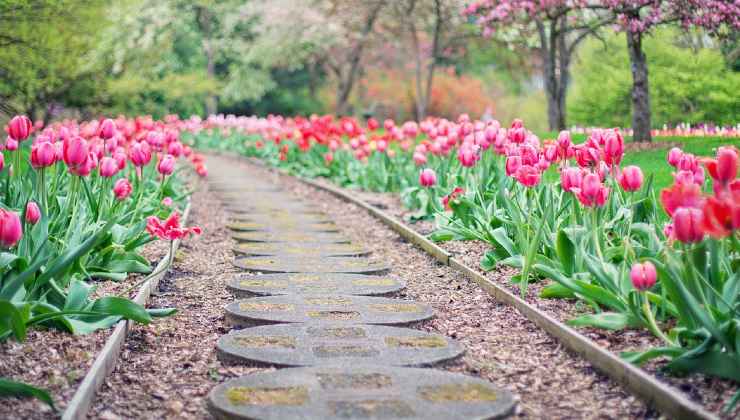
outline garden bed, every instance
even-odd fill
[[[642,366],[644,370],[680,391],[691,400],[698,403],[721,418],[731,419],[740,416],[740,405],[729,413],[722,413],[722,408],[740,388],[737,384],[730,381],[698,374],[681,377],[665,375],[661,370],[663,360],[654,360]],[[501,267],[487,273],[480,269],[480,260],[491,247],[483,241],[450,241],[438,243],[439,246],[466,265],[484,274],[487,279],[503,287],[515,295],[519,295],[519,287],[508,279],[518,271],[507,267]],[[660,346],[661,342],[646,330],[628,329],[616,331],[584,327],[577,329],[580,333],[602,347],[616,354],[625,351],[638,351]],[[559,299],[545,299],[540,297],[540,290],[553,282],[546,280],[530,285],[525,301],[564,323],[577,316],[592,312],[579,301]],[[401,220],[406,220],[413,212],[404,208],[398,195],[390,193],[378,193],[340,188],[343,190]],[[422,235],[427,235],[434,230],[433,222],[421,221],[416,223],[406,223],[406,225]],[[319,179],[317,183],[338,188],[326,180]]]

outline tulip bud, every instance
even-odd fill
[[[99,137],[105,140],[108,140],[114,137],[116,133],[116,129],[115,122],[110,119],[106,119],[102,121],[99,127],[98,134]]]
[[[622,135],[616,130],[615,130],[607,134],[604,145],[604,150],[605,160],[608,165],[613,166],[619,165],[622,159],[624,152],[624,143]]]
[[[41,141],[32,145],[31,155],[30,157],[32,166],[35,168],[44,168],[53,165],[56,161],[56,147],[51,143],[47,141]]]
[[[569,131],[565,130],[559,133],[557,141],[558,142],[558,146],[563,150],[568,150],[572,145],[571,135]]]
[[[676,239],[685,243],[694,243],[702,241],[704,237],[704,233],[702,229],[702,222],[703,214],[702,210],[695,208],[681,207],[676,210],[673,215],[673,232]]]
[[[434,186],[437,182],[436,174],[432,168],[426,168],[420,171],[419,182],[421,186],[425,187],[429,187]]]
[[[22,116],[16,116],[12,118],[8,124],[7,128],[7,132],[10,137],[11,138],[19,142],[25,140],[30,136],[33,125],[29,118],[24,115]]]
[[[173,201],[171,197],[166,197],[162,200],[161,204],[166,207],[171,207],[173,203]]]
[[[425,154],[420,152],[417,152],[413,153],[413,159],[414,161],[417,166],[421,166],[427,163],[427,158]]]
[[[633,287],[639,291],[646,291],[655,285],[657,278],[657,274],[655,266],[651,262],[647,261],[643,263],[636,263],[631,267],[630,276]]]
[[[34,225],[40,220],[41,214],[40,210],[38,206],[35,202],[29,201],[26,207],[25,218],[26,222]]]
[[[3,209],[0,209],[0,247],[7,248],[13,248],[22,237],[22,228],[19,216],[14,212]]]
[[[165,155],[160,161],[157,166],[158,172],[164,176],[171,175],[174,170],[175,162],[175,158],[171,155]]]
[[[114,185],[113,190],[115,196],[117,200],[121,201],[126,199],[130,195],[132,191],[132,187],[130,183],[127,178],[123,178],[116,181]]]
[[[681,149],[677,147],[674,147],[669,151],[668,155],[667,160],[670,165],[677,168],[680,161],[684,153]]]
[[[202,164],[200,164],[196,166],[196,172],[199,176],[204,177],[206,177],[208,173],[208,171],[206,165]]]
[[[625,191],[632,192],[636,191],[640,189],[643,183],[644,176],[641,170],[638,166],[634,166],[634,165],[625,167],[619,177],[619,184]]]
[[[5,149],[9,151],[14,151],[18,149],[19,145],[18,141],[12,138],[13,137],[7,137],[5,145]]]
[[[105,156],[101,160],[99,166],[99,172],[100,176],[105,178],[109,178],[115,175],[118,171],[118,162],[112,157]]]

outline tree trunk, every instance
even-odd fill
[[[540,46],[541,56],[543,63],[543,74],[544,88],[547,100],[548,126],[551,131],[557,131],[565,129],[565,87],[561,88],[561,84],[558,77],[559,57],[559,42],[556,22],[552,22],[550,26],[550,34],[546,33],[544,25],[539,22],[537,24],[540,37]]]
[[[203,37],[203,48],[206,61],[206,71],[208,79],[215,79],[215,50],[212,43],[211,36],[211,13],[203,6],[196,9],[197,15],[197,21]],[[218,100],[216,94],[208,94],[205,99],[205,109],[207,115],[214,115],[217,111]]]
[[[646,56],[642,48],[642,34],[628,31],[626,33],[631,66],[631,71],[633,80],[632,91],[632,118],[633,140],[641,142],[648,142],[652,141],[651,134],[651,115],[648,76],[648,69]]]

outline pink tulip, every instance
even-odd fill
[[[114,137],[116,133],[116,129],[115,122],[110,119],[104,119],[100,125],[98,131],[98,136],[104,140],[108,140]]]
[[[113,153],[113,158],[116,162],[118,167],[118,170],[122,170],[125,168],[127,161],[127,157],[123,149],[120,149]]]
[[[415,163],[417,166],[421,166],[427,163],[427,158],[425,154],[419,152],[415,152],[413,155],[413,159]]]
[[[13,151],[17,150],[19,146],[19,142],[11,137],[7,137],[5,145],[5,149],[9,151]]]
[[[24,115],[22,116],[16,116],[12,118],[8,124],[6,131],[11,138],[19,142],[27,139],[30,135],[33,128],[33,125],[29,118]]]
[[[71,169],[84,165],[88,159],[88,146],[86,141],[82,137],[77,136],[71,137],[65,140],[63,144],[63,159],[67,166]]]
[[[580,188],[582,182],[583,174],[581,168],[571,167],[567,167],[561,171],[561,186],[563,190],[567,192],[571,192],[573,188]]]
[[[159,173],[165,176],[173,174],[175,163],[175,158],[171,155],[165,155],[160,161],[157,166],[157,169]]]
[[[26,207],[25,218],[26,222],[34,225],[40,220],[41,214],[39,206],[35,202],[29,201]]]
[[[31,160],[31,165],[35,168],[44,168],[53,165],[56,161],[56,147],[51,143],[47,141],[43,141],[32,144],[30,160]]]
[[[115,196],[117,200],[121,201],[126,199],[131,194],[132,190],[132,186],[130,182],[125,177],[116,181],[114,185],[113,190]]]
[[[171,207],[173,203],[173,201],[171,197],[165,197],[161,202],[163,206],[167,207]]]
[[[633,287],[639,291],[645,291],[653,287],[657,280],[657,272],[655,267],[651,262],[647,261],[643,263],[636,263],[631,267],[630,276]]]
[[[426,168],[420,171],[419,182],[421,186],[425,187],[429,187],[433,186],[437,183],[437,179],[436,174],[431,168]]]
[[[610,166],[618,166],[623,158],[624,150],[624,143],[623,138],[620,132],[615,130],[606,135],[604,146],[604,161]]]
[[[596,206],[601,207],[606,203],[610,189],[603,185],[598,174],[592,172],[586,174],[583,178],[580,188],[572,188],[571,191],[575,193],[580,202],[585,206],[590,207]]]
[[[462,166],[466,167],[470,167],[475,166],[476,162],[478,158],[472,146],[467,146],[463,145],[458,151],[458,159]]]
[[[4,168],[5,161],[4,159],[4,155],[1,151],[0,153],[0,170],[1,172]]]
[[[528,165],[523,165],[515,172],[514,178],[526,187],[530,188],[535,186],[539,184],[541,178],[541,174],[539,170],[532,166]]]
[[[147,142],[137,142],[132,145],[129,152],[131,161],[135,166],[140,167],[147,165],[151,161],[152,155],[151,148]]]
[[[522,160],[521,156],[514,155],[507,157],[505,164],[505,171],[507,176],[514,176],[519,169],[522,165]]]
[[[623,169],[619,177],[619,184],[625,191],[632,192],[636,191],[640,189],[643,183],[644,177],[641,169],[637,166],[631,165],[633,166],[628,166]]]
[[[702,241],[704,237],[704,233],[702,229],[702,223],[703,213],[701,209],[696,208],[680,207],[673,214],[674,235],[676,239],[684,243],[694,243]]]
[[[99,172],[100,176],[105,178],[109,178],[115,175],[118,171],[118,162],[114,158],[106,156],[101,159],[99,166]]]
[[[673,147],[669,152],[667,158],[668,163],[672,166],[677,167],[684,153],[681,149],[677,147]]]
[[[13,248],[22,237],[22,228],[20,218],[15,212],[2,209],[0,209],[0,247],[7,248]]]
[[[183,153],[183,144],[178,141],[176,141],[169,144],[167,150],[168,154],[172,155],[177,158],[178,157],[180,157]]]
[[[569,149],[572,145],[571,135],[569,131],[565,130],[559,133],[557,141],[559,147],[564,151]]]

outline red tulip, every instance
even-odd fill
[[[672,187],[661,190],[660,200],[667,214],[672,217],[676,209],[682,207],[687,207],[696,208],[701,207],[703,200],[700,186],[693,183],[675,183]]]
[[[465,192],[463,188],[459,187],[455,187],[451,193],[443,198],[442,202],[446,210],[451,210],[450,206],[450,202],[456,199]]]
[[[31,165],[35,168],[44,168],[53,165],[56,161],[56,147],[51,143],[47,141],[43,141],[32,144],[30,160],[31,160]]]
[[[628,166],[623,169],[619,177],[619,184],[625,191],[632,192],[636,191],[640,189],[643,183],[644,176],[641,170],[638,166]]]
[[[98,130],[98,136],[104,140],[108,140],[114,137],[116,133],[116,129],[115,122],[110,119],[104,119],[101,123]]]
[[[7,248],[13,248],[22,237],[22,228],[19,216],[15,212],[2,209],[0,209],[0,247]]]
[[[728,236],[734,231],[740,229],[740,192],[734,197],[729,194],[725,194],[721,199],[717,197],[709,197],[706,202],[702,210],[702,228],[706,233],[715,238],[720,239]]]
[[[630,276],[633,287],[639,291],[645,291],[653,287],[657,280],[657,272],[655,267],[651,262],[647,261],[643,263],[636,263],[631,267]]]
[[[196,226],[188,228],[180,227],[179,214],[175,211],[163,222],[155,216],[150,216],[147,220],[147,224],[146,228],[151,236],[172,241],[177,239],[181,239],[189,235],[201,233],[201,229]]]
[[[175,158],[171,155],[165,155],[159,162],[157,166],[158,172],[164,176],[171,175],[174,170],[175,162]]]
[[[34,225],[40,220],[41,214],[40,210],[38,206],[35,202],[29,201],[26,206],[25,219],[27,223]]]
[[[118,162],[114,158],[106,156],[101,159],[99,166],[99,173],[101,177],[109,178],[115,175],[118,171]]]
[[[201,163],[196,166],[196,172],[199,176],[204,177],[206,177],[208,173],[206,165],[205,165]]]
[[[532,166],[528,165],[523,165],[515,172],[514,178],[519,182],[526,187],[530,188],[535,186],[539,184],[541,178],[541,174],[539,170]]]
[[[126,199],[131,193],[133,189],[131,183],[125,177],[116,181],[114,185],[113,190],[115,196],[117,200],[121,201]]]
[[[378,121],[377,120],[373,118],[369,118],[367,122],[367,126],[369,130],[374,131],[378,129],[380,125]]]
[[[702,222],[703,214],[702,210],[695,208],[682,207],[675,210],[673,216],[674,234],[676,239],[685,243],[694,243],[699,242],[703,239],[704,235],[702,228]]]
[[[703,162],[713,179],[721,185],[725,185],[737,177],[739,162],[740,158],[739,158],[737,150],[732,147],[720,147],[717,151],[717,155],[716,159],[704,159]]]
[[[11,138],[19,142],[25,140],[30,136],[33,126],[33,125],[29,118],[24,115],[22,116],[16,116],[11,119],[6,129],[7,132],[10,137]]]
[[[437,179],[436,174],[432,168],[426,168],[422,170],[421,169],[419,179],[419,184],[424,187],[429,187],[433,186],[437,183]]]

